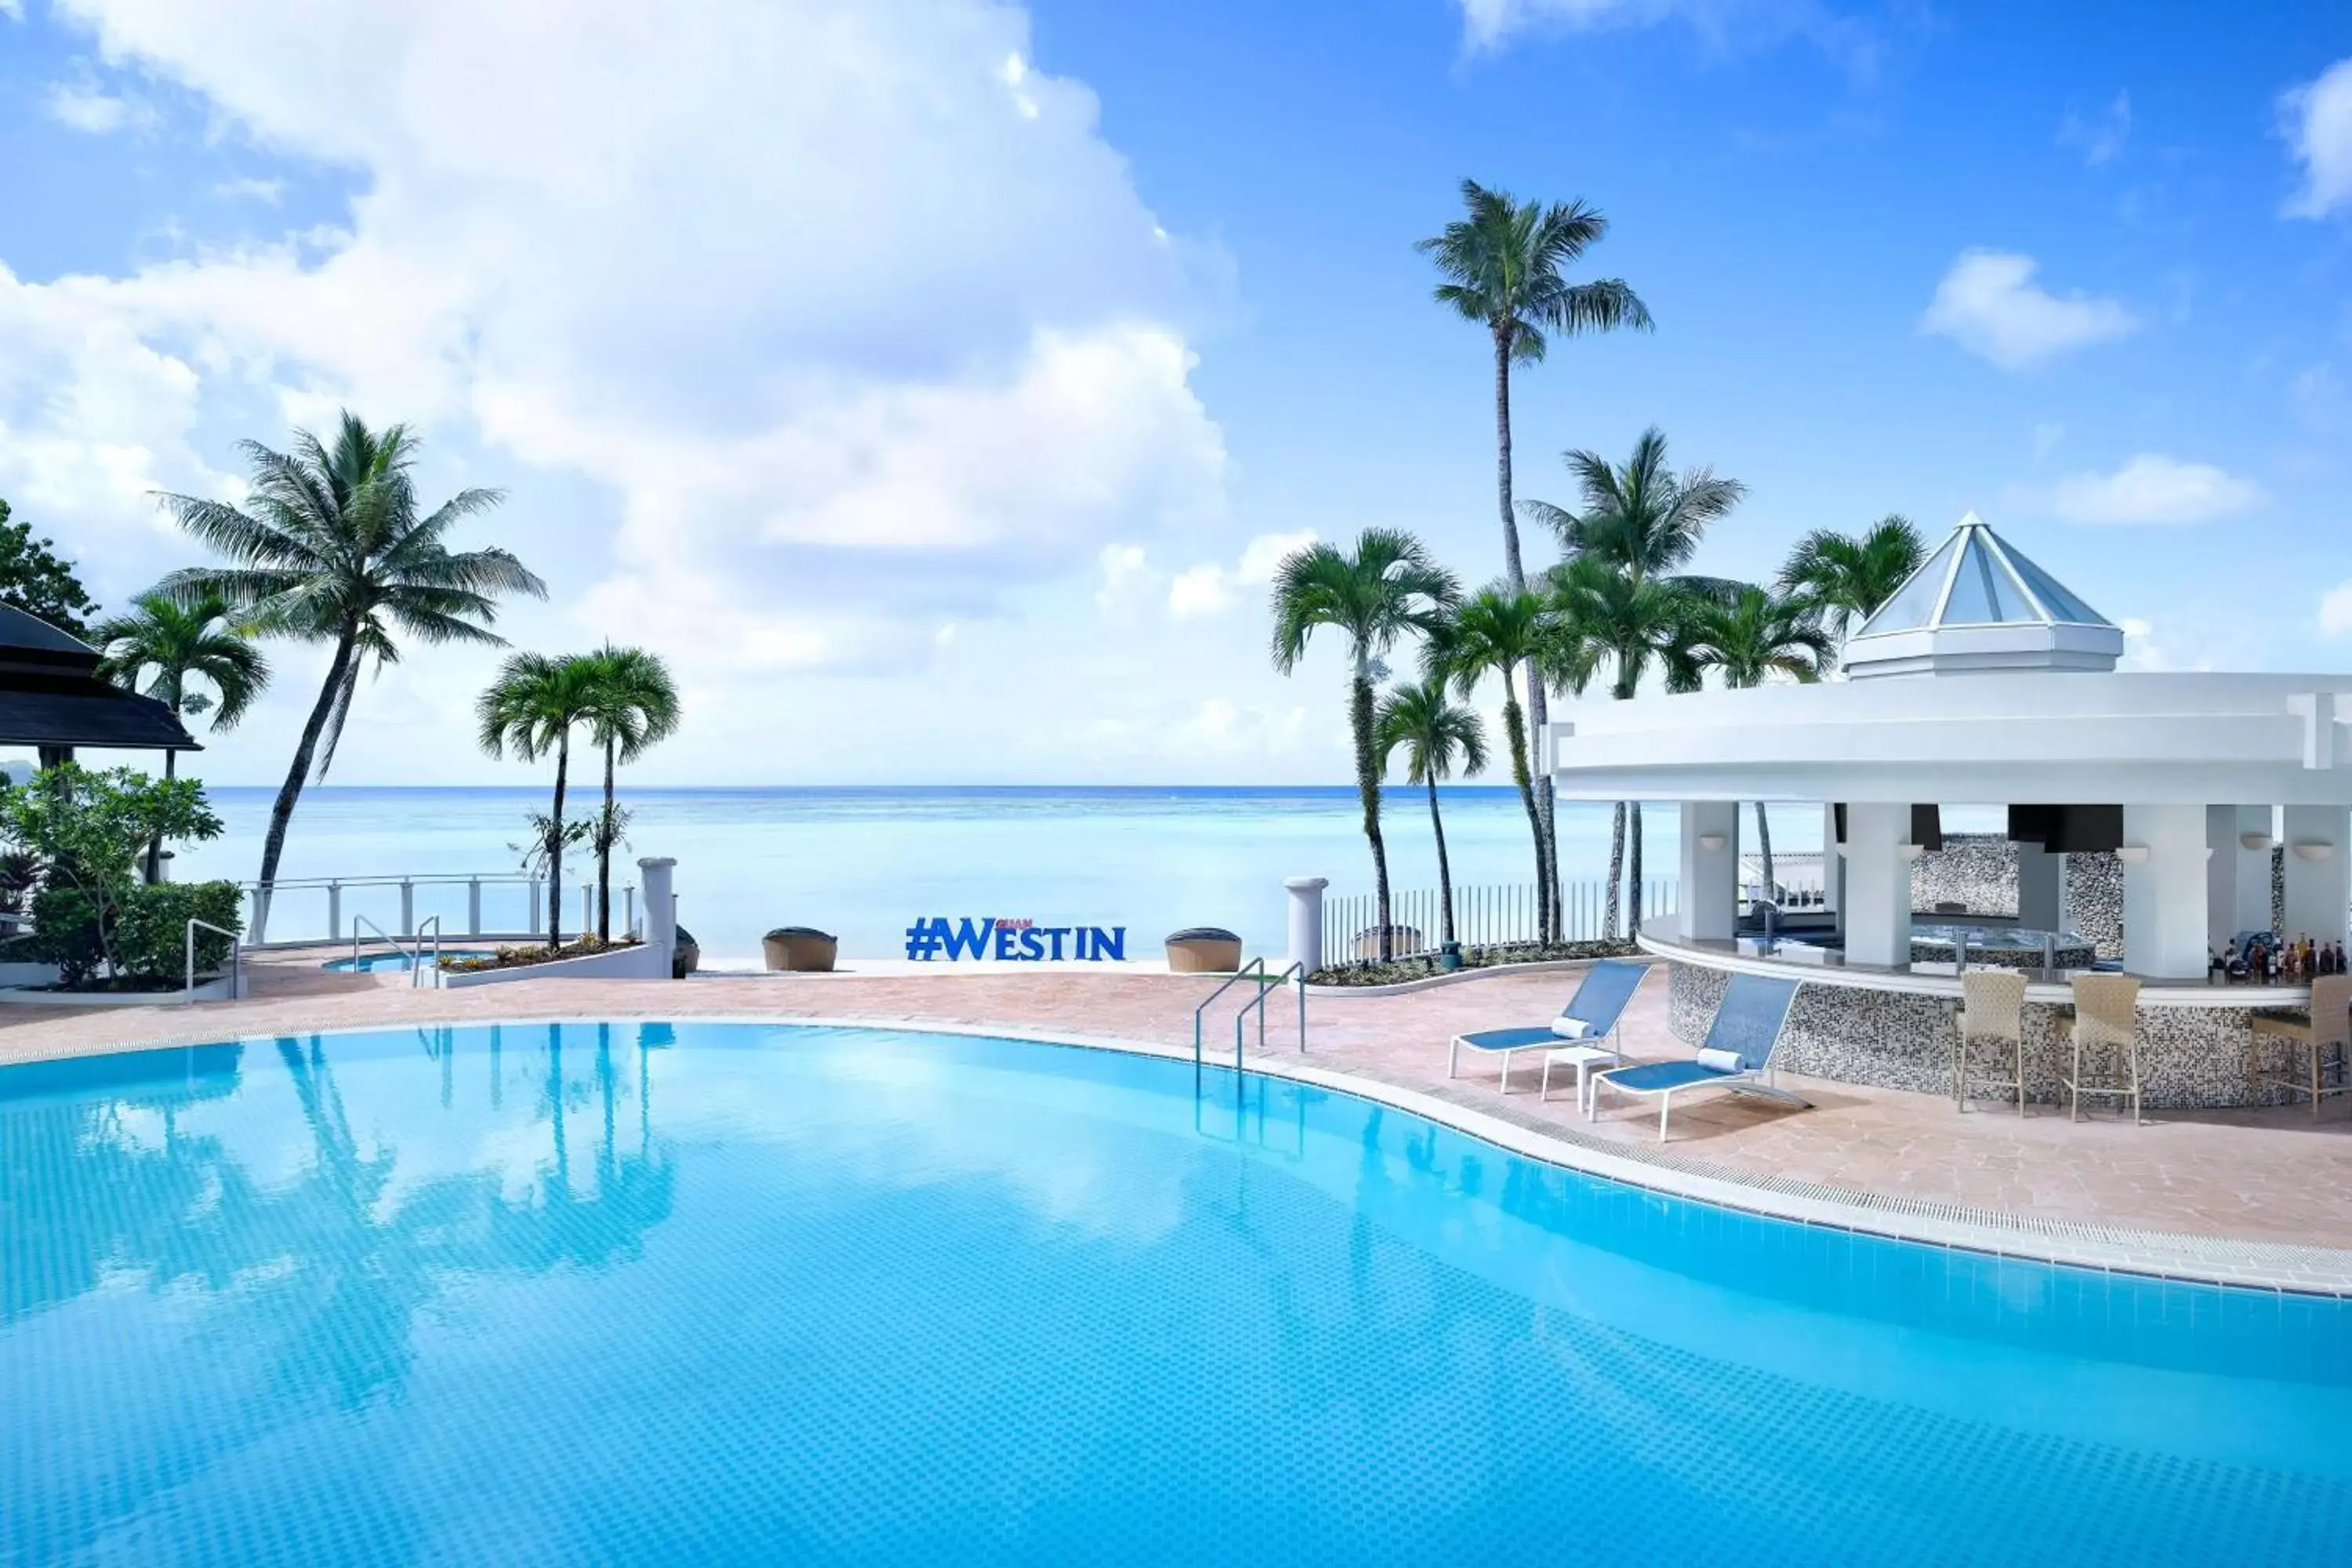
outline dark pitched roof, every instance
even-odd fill
[[[98,677],[99,653],[89,646],[20,609],[0,604],[0,743],[39,746],[175,750],[201,750],[166,704],[112,685]]]

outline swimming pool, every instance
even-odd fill
[[[2313,1562],[2352,1540],[2352,1309],[2338,1301],[2064,1271],[1761,1220],[1581,1177],[1348,1095],[1145,1058],[1004,1040],[753,1025],[635,1023],[433,1029],[266,1041],[0,1069],[0,1562]]]
[[[357,958],[344,957],[325,962],[321,966],[326,971],[343,973],[408,972],[414,967],[408,952],[395,950],[361,954]],[[423,955],[426,967],[434,967],[437,960],[478,960],[496,957],[496,950],[445,948],[436,955],[429,952]]]

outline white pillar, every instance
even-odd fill
[[[646,946],[658,949],[664,956],[665,969],[674,960],[677,946],[675,904],[672,889],[672,873],[677,861],[671,858],[647,858],[637,860],[646,900],[644,938]]]
[[[2063,929],[2063,856],[2045,850],[2040,844],[2020,843],[2015,846],[2017,854],[2018,926],[2027,930],[2055,932]]]
[[[1683,936],[1695,940],[1731,941],[1736,935],[1739,869],[1738,802],[1682,802],[1680,809],[1680,919]],[[1704,840],[1715,840],[1711,848]]]
[[[1910,963],[1912,898],[1912,861],[1904,852],[1910,836],[1911,810],[1909,804],[1849,803],[1846,811],[1847,825],[1843,913],[1845,955],[1849,963],[1899,967]]]
[[[2347,941],[2347,901],[2352,900],[2352,837],[2347,837],[2347,811],[2343,806],[2286,806],[2284,824],[2284,939]],[[2314,859],[2306,857],[2324,853],[2324,858]]]
[[[2126,805],[2124,811],[2124,967],[2132,973],[2153,979],[2201,979],[2208,970],[2207,925],[2207,811],[2202,805]]]
[[[1288,962],[1302,965],[1305,973],[1312,974],[1324,967],[1322,947],[1324,892],[1328,884],[1328,879],[1318,877],[1297,877],[1286,879],[1285,886],[1288,895]]]
[[[2271,923],[2270,837],[2273,826],[2271,806],[2212,805],[2206,807],[2207,842],[2211,853],[2207,864],[2207,942],[2212,952],[2223,951],[2241,931],[2268,930]],[[2243,838],[2250,834],[2260,836],[2260,847],[2247,847]]]

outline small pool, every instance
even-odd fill
[[[456,1027],[296,1037],[0,1068],[0,1563],[2253,1563],[2341,1561],[2352,1528],[2352,1302],[2062,1269],[1753,1217],[1579,1175],[1346,1093],[1172,1061],[1013,1040],[807,1026],[638,1022]]]
[[[345,957],[326,962],[321,968],[331,972],[344,973],[407,972],[414,966],[409,954],[404,952],[388,951],[361,954],[358,958]],[[441,960],[478,960],[496,957],[495,950],[444,948],[437,956]],[[428,951],[422,956],[426,968],[435,967],[436,955]]]

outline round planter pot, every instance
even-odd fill
[[[1236,933],[1219,928],[1192,928],[1171,934],[1165,941],[1166,957],[1171,973],[1234,973],[1242,965],[1242,941]]]
[[[837,954],[837,937],[811,928],[789,927],[770,931],[762,939],[764,963],[768,971],[804,973],[829,973],[834,970]]]

